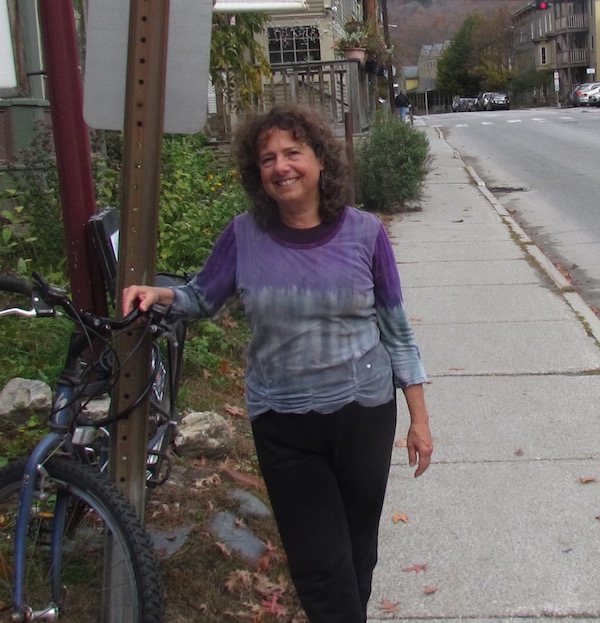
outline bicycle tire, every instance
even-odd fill
[[[152,544],[129,500],[97,470],[64,457],[56,457],[45,462],[44,495],[34,500],[27,537],[24,597],[25,605],[39,611],[55,602],[52,595],[49,568],[50,535],[54,516],[54,504],[59,490],[68,494],[67,514],[62,543],[61,594],[58,605],[58,618],[61,622],[162,623],[164,614],[163,593]],[[13,601],[14,536],[18,502],[26,461],[21,459],[0,470],[0,600],[6,610]],[[123,582],[116,586],[105,586],[103,569],[112,554],[112,561],[120,557]],[[111,535],[110,553],[105,546],[107,533]],[[110,574],[113,580],[119,575],[118,571]],[[105,599],[108,593],[116,596],[109,600]]]

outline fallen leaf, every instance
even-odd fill
[[[580,477],[580,482],[583,484],[587,484],[596,482],[598,480],[594,477]]]
[[[397,612],[400,606],[400,602],[393,602],[386,599],[382,599],[378,607],[381,610],[387,613],[393,614]]]
[[[520,448],[515,451],[515,455],[520,457],[524,455],[524,451]]]
[[[221,474],[225,479],[232,481],[237,482],[260,489],[265,489],[264,481],[256,476],[240,473],[242,472],[226,465],[220,468]]]
[[[395,446],[401,448],[406,448],[407,446],[407,439],[405,438],[401,438],[403,439],[398,440],[395,442]]]
[[[393,522],[396,523],[402,522],[404,523],[408,523],[409,521],[407,516],[405,512],[401,513],[400,513],[396,510],[393,515]]]
[[[225,411],[231,415],[238,417],[246,418],[243,410],[236,406],[228,404],[227,403],[224,407]]]
[[[401,570],[405,572],[410,572],[414,571],[418,574],[422,571],[426,570],[428,566],[428,563],[425,563],[421,564],[417,564],[410,567],[404,568]]]
[[[453,371],[463,371],[466,369],[462,367],[450,367],[449,369]]]
[[[216,542],[215,544],[218,549],[227,557],[231,557],[231,551],[224,544],[220,542]]]
[[[438,589],[434,587],[425,586],[424,593],[427,595],[431,595],[435,593]]]
[[[279,596],[280,595],[274,594],[269,601],[263,601],[261,605],[264,611],[270,614],[274,614],[278,617],[282,616],[287,616],[287,609],[283,605],[278,602]]]

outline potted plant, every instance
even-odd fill
[[[383,75],[385,69],[389,66],[393,51],[393,47],[388,48],[382,35],[376,23],[370,21],[367,27],[368,31],[368,36],[366,42],[366,60],[365,69],[369,72],[379,75]]]
[[[369,34],[366,25],[362,22],[355,20],[351,20],[344,25],[344,33],[339,39],[336,44],[336,50],[342,55],[350,59],[356,59],[364,63],[366,55],[366,48]]]

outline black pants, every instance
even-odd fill
[[[260,465],[288,560],[291,576],[310,623],[365,623],[367,604],[371,592],[372,576],[377,559],[378,528],[389,471],[396,423],[396,403],[392,402],[373,408],[366,408],[353,403],[332,414],[283,414],[270,411],[258,417],[253,423],[253,431]]]

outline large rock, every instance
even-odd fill
[[[52,400],[52,393],[50,387],[42,381],[25,379],[17,377],[9,380],[0,394],[0,430],[8,423],[12,428],[25,423],[32,414],[47,416],[51,410]]]
[[[232,446],[233,436],[231,429],[227,421],[221,416],[214,412],[193,412],[182,418],[175,441],[175,451],[181,456],[188,456],[196,458],[205,457],[213,458],[225,455],[229,452]]]

